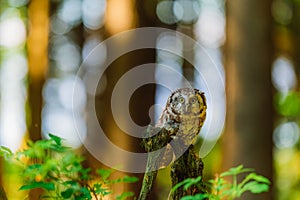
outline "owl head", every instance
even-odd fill
[[[173,92],[168,99],[166,108],[168,109],[169,113],[180,116],[180,118],[191,117],[199,117],[204,113],[206,112],[206,99],[203,92],[201,92],[197,89],[189,88],[182,88]]]

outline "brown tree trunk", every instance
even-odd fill
[[[243,1],[239,0],[227,1],[227,43],[225,52],[226,58],[227,86],[227,103],[228,101],[226,131],[223,138],[224,150],[224,168],[226,169],[241,164],[247,167],[253,168],[259,173],[271,179],[273,175],[272,152],[272,137],[273,119],[272,96],[271,71],[272,52],[271,33],[271,13],[270,15],[271,0],[264,1],[254,0]],[[271,199],[273,195],[269,192],[258,196],[250,195],[243,196],[243,200],[258,199]]]
[[[29,133],[30,139],[35,141],[41,138],[41,115],[43,103],[42,91],[45,78],[45,74],[47,69],[48,61],[48,30],[49,18],[48,14],[49,6],[49,1],[47,0],[42,1],[38,0],[31,0],[29,7],[29,14],[30,28],[28,40],[28,49],[29,71],[28,101],[30,108],[30,115],[31,121],[29,125]]]
[[[29,71],[28,76],[29,80],[28,93],[28,102],[30,109],[30,119],[31,119],[28,130],[30,139],[34,141],[41,139],[41,130],[42,112],[43,102],[42,91],[45,79],[45,74],[47,69],[48,63],[48,30],[49,18],[48,14],[49,6],[49,1],[47,0],[39,1],[41,0],[32,0],[29,5],[29,10],[28,10],[30,25],[30,29],[28,39],[28,51]],[[41,189],[30,190],[29,195],[29,199],[38,199],[42,193]]]

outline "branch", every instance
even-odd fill
[[[167,146],[167,145],[171,140],[171,136],[176,132],[176,128],[172,128],[168,130],[164,128],[156,128],[149,126],[146,132],[146,138],[142,140],[144,141],[142,143],[145,149],[149,154],[148,155],[146,170],[143,180],[141,191],[138,200],[146,200],[150,193],[152,189],[153,183],[157,175],[157,171],[160,167],[161,166],[161,162],[165,153],[164,149],[162,148]],[[155,153],[156,150],[161,150],[156,152]]]

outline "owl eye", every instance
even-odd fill
[[[180,97],[179,100],[180,103],[184,103],[185,101],[186,100],[182,97]]]
[[[191,105],[192,104],[196,103],[196,98],[191,98],[190,101]]]

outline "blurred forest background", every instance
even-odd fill
[[[206,133],[211,137],[201,137],[205,140],[218,141],[211,152],[204,158],[205,170],[205,178],[211,178],[216,173],[239,164],[255,169],[259,173],[271,179],[274,187],[271,192],[257,196],[249,195],[242,199],[300,200],[300,117],[300,97],[298,80],[300,76],[300,0],[294,0],[142,0],[0,0],[0,64],[0,145],[8,147],[15,151],[24,147],[29,139],[35,141],[46,137],[49,132],[66,139],[69,144],[87,158],[86,165],[93,167],[103,166],[82,145],[82,137],[87,141],[96,141],[90,134],[95,130],[95,123],[101,123],[111,141],[122,148],[135,152],[142,152],[139,139],[131,137],[124,133],[116,126],[109,105],[112,91],[119,78],[125,73],[136,66],[147,63],[161,63],[172,67],[182,74],[197,88],[202,88],[200,77],[190,63],[178,56],[155,49],[146,49],[130,52],[114,61],[99,82],[96,91],[96,96],[84,86],[90,81],[83,78],[79,81],[78,96],[72,108],[71,98],[73,85],[78,70],[82,62],[96,46],[109,37],[120,32],[139,27],[163,27],[182,32],[198,41],[210,55],[224,80],[226,96],[219,87],[210,88],[218,97],[215,113],[219,120],[211,121],[216,133]],[[134,94],[130,106],[130,113],[136,124],[145,125],[149,123],[148,110],[154,103],[164,102],[170,91],[162,87],[151,84],[140,87]],[[19,186],[18,175],[2,159],[0,165],[0,180],[10,199],[23,199],[25,193],[16,191]],[[172,36],[166,34],[156,39],[156,46],[163,46],[180,52],[184,49],[191,49],[183,57],[190,57],[203,65],[201,50],[194,48]],[[170,188],[168,168],[161,171],[151,199],[166,199]],[[99,56],[88,63],[87,76],[91,78],[95,70],[103,64],[109,51],[104,48],[98,52]],[[181,82],[172,78],[158,66],[150,76],[160,79],[166,79],[179,87]],[[96,122],[89,118],[90,98],[95,98],[98,121]],[[76,136],[73,118],[76,118],[78,132],[80,137]],[[141,181],[130,190],[138,193]],[[225,101],[226,103],[226,119],[224,129],[222,120],[225,115]],[[141,179],[143,174],[133,174]],[[76,110],[77,115],[73,116],[72,109]],[[217,76],[205,77],[213,80]],[[31,199],[35,199],[35,194],[31,194]],[[157,110],[154,116],[160,115]],[[135,42],[131,41],[122,41],[126,43]]]

